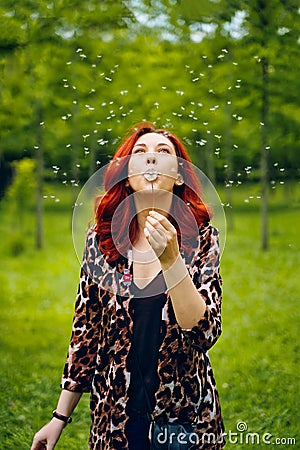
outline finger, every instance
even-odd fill
[[[176,232],[176,230],[175,228],[169,220],[165,216],[161,214],[156,211],[152,211],[152,209],[149,213],[148,218],[152,218],[156,220],[167,230],[172,232]]]
[[[160,222],[160,221],[153,217],[148,216],[146,220],[146,226],[147,224],[147,223],[155,229],[163,233],[166,233],[167,231],[167,230]]]
[[[161,253],[165,250],[167,243],[167,238],[165,234],[157,230],[149,223],[147,223],[145,227],[145,232],[144,230],[147,239],[149,243],[157,255],[157,256],[162,254]]]
[[[161,227],[157,226],[154,226],[156,225],[149,222],[151,221],[146,221],[145,224],[145,228],[147,229],[149,237],[159,239],[163,237],[164,239],[166,238],[165,234],[165,230]]]
[[[32,445],[30,450],[45,450],[46,448],[46,443],[44,441],[40,441],[39,438],[34,437]]]

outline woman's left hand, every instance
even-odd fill
[[[144,233],[148,241],[159,259],[163,269],[166,270],[173,265],[179,255],[179,248],[176,229],[166,217],[155,211],[150,211],[145,223]]]

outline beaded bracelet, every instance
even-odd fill
[[[52,418],[53,417],[64,422],[66,424],[68,424],[72,422],[72,417],[69,417],[59,414],[55,409],[52,414]]]

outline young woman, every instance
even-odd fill
[[[209,350],[221,334],[221,280],[219,272],[218,231],[209,224],[210,216],[208,208],[201,200],[201,188],[188,155],[183,145],[175,135],[165,130],[156,129],[152,123],[141,123],[124,141],[116,152],[105,174],[105,195],[96,199],[95,225],[88,231],[76,303],[71,341],[62,381],[62,391],[51,421],[35,435],[31,450],[53,449],[79,400],[83,392],[90,392],[91,426],[89,448],[95,450],[121,449],[146,450],[150,448],[149,439],[150,411],[157,422],[193,423],[197,439],[195,449],[223,449],[223,426],[218,395],[208,354]]]

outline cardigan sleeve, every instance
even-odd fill
[[[181,329],[184,335],[193,347],[195,347],[200,351],[206,351],[213,346],[221,334],[222,328],[221,318],[222,284],[222,280],[219,271],[220,258],[219,243],[219,234],[218,230],[210,225],[202,227],[199,234],[200,242],[199,247],[189,267],[188,268],[193,281],[198,291],[206,303],[206,307],[204,315],[195,327],[191,329]]]
[[[90,236],[88,236],[86,243],[80,276],[80,280],[76,299],[71,338],[62,378],[61,387],[67,390],[79,392],[90,392],[91,384],[95,370],[99,339],[101,318],[101,310],[99,298],[99,289],[97,284],[89,276],[86,269],[89,252],[89,245],[91,242]]]

